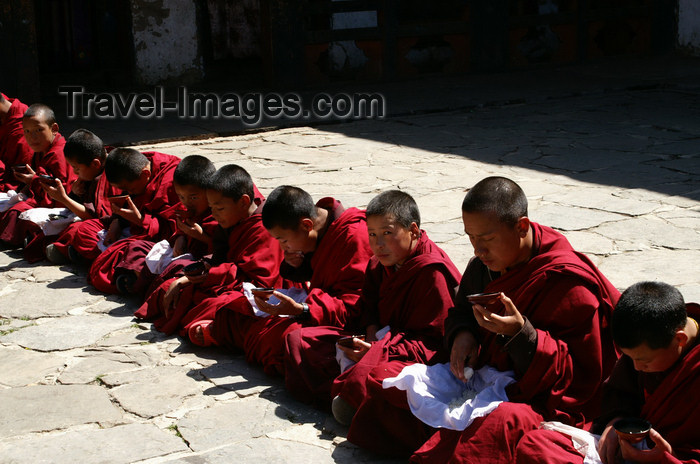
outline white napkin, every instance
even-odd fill
[[[30,221],[34,223],[40,227],[45,236],[57,235],[68,227],[72,222],[80,220],[76,215],[66,208],[45,208],[37,207],[21,212],[18,219]],[[62,217],[52,220],[49,216],[54,214]]]
[[[512,371],[502,372],[487,366],[476,371],[466,384],[456,378],[450,371],[449,363],[428,366],[423,364],[414,364],[406,366],[397,377],[384,379],[383,388],[395,387],[407,391],[407,399],[412,413],[423,422],[433,427],[455,430],[465,430],[476,418],[485,416],[497,408],[501,402],[508,400],[505,390],[506,386],[515,381]],[[468,399],[460,406],[450,410],[450,403],[463,395],[465,388],[477,392],[473,399]]]
[[[259,309],[256,305],[252,291],[257,286],[249,282],[243,282],[243,294],[245,295],[253,309],[254,315],[260,317],[268,317],[269,314]],[[305,290],[295,287],[287,289],[276,289],[274,290],[291,298],[298,303],[303,303],[308,295]],[[279,303],[279,299],[273,295],[268,299],[268,303],[272,305]],[[288,316],[279,316],[283,318]]]

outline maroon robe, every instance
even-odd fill
[[[391,331],[384,338],[374,343],[362,360],[342,373],[335,358],[336,351],[335,344],[340,336],[353,334],[353,332],[334,327],[306,327],[290,333],[286,338],[285,361],[285,374],[287,388],[294,396],[306,402],[312,402],[323,408],[329,408],[333,396],[339,395],[355,407],[359,406],[365,394],[365,378],[370,369],[380,363],[396,359],[426,363],[444,362],[447,356],[443,346],[444,322],[448,310],[453,304],[454,291],[460,279],[460,273],[448,257],[423,231],[415,250],[405,263],[398,269],[384,267],[376,257],[372,257],[368,264],[361,296],[358,305],[363,329],[358,333],[365,333],[364,328],[371,324],[381,328],[389,324]]]
[[[305,261],[299,269],[292,269],[283,262],[280,273],[286,279],[300,283],[309,282],[309,291],[305,302],[309,305],[310,317],[302,321],[294,317],[283,317],[273,316],[262,318],[254,316],[248,301],[236,301],[217,311],[211,328],[213,337],[219,345],[235,349],[243,349],[249,362],[260,363],[266,372],[271,374],[283,372],[284,342],[286,334],[303,326],[330,325],[342,328],[348,319],[355,317],[355,308],[364,280],[364,273],[371,254],[369,246],[364,212],[355,208],[344,209],[339,202],[331,198],[322,198],[316,205],[329,211],[330,224],[318,242],[315,252],[305,255]]]
[[[95,258],[88,272],[88,282],[101,291],[107,293],[117,293],[113,280],[115,266],[123,260],[132,240],[145,239],[156,242],[172,235],[175,225],[174,220],[163,213],[171,209],[179,200],[172,184],[174,170],[181,159],[174,156],[155,152],[144,152],[143,154],[151,161],[151,177],[146,187],[145,192],[137,196],[132,196],[132,200],[143,217],[142,224],[130,224],[120,218],[123,227],[130,226],[131,236],[116,242]],[[75,246],[75,242],[87,239],[83,234],[77,233],[74,240],[74,247],[80,252],[79,248]],[[103,227],[108,227],[110,220],[97,220],[84,221],[84,225],[94,221],[100,221]],[[98,241],[97,237],[90,237],[91,241],[96,249]],[[82,227],[91,227],[87,225]]]
[[[111,215],[111,205],[107,197],[118,195],[121,191],[114,187],[108,182],[103,172],[86,185],[85,192],[81,195],[76,195],[75,192],[71,192],[70,197],[83,204],[94,218],[106,217]],[[71,224],[62,232],[54,242],[54,245],[63,255],[68,256],[68,246],[72,244],[76,235],[83,222],[79,221]],[[99,232],[100,229],[94,232]]]
[[[550,228],[532,222],[533,242],[533,256],[529,261],[501,275],[493,275],[478,258],[473,258],[464,274],[456,300],[456,307],[451,309],[446,322],[446,339],[450,341],[456,332],[466,328],[474,333],[481,346],[477,367],[489,365],[503,371],[514,369],[517,381],[506,388],[510,401],[524,403],[522,419],[530,424],[536,422],[531,413],[579,427],[598,415],[602,382],[609,374],[617,358],[608,325],[611,312],[619,297],[619,292],[584,255],[574,251],[564,236]],[[395,388],[382,389],[382,379],[398,374],[403,366],[390,364],[373,369],[368,378],[368,397],[360,407],[348,433],[348,440],[380,452],[406,456],[421,446],[433,432],[411,414],[407,404],[405,392]],[[466,295],[480,292],[504,292],[536,331],[536,344],[532,353],[508,353],[501,337],[478,327]],[[441,429],[413,456],[416,461],[447,462],[449,456],[462,454],[458,447],[470,446],[483,438],[478,436],[479,425],[487,420],[497,421],[495,416],[475,423],[463,432]],[[513,360],[517,354],[529,356],[525,369],[519,369]],[[513,451],[502,446],[505,437],[485,441],[496,445],[500,442],[504,460]],[[501,430],[499,423],[480,430]],[[490,453],[486,446],[481,446],[483,453]]]
[[[11,103],[5,122],[0,124],[0,192],[5,192],[12,190],[17,191],[21,184],[14,176],[12,168],[15,165],[31,163],[33,152],[26,142],[23,131],[23,116],[28,107],[18,99],[13,99],[9,98],[3,94],[6,100]]]
[[[50,208],[60,206],[49,197],[43,189],[38,175],[48,175],[60,179],[66,192],[70,193],[70,187],[73,181],[77,178],[66,161],[63,152],[66,141],[60,133],[56,133],[53,141],[46,153],[35,152],[30,164],[37,175],[32,179],[31,185],[26,186],[21,190],[29,196],[26,200],[15,204],[0,216],[0,239],[10,244],[19,246],[28,234],[34,235],[40,231],[39,227],[29,221],[23,221],[19,220],[20,213],[36,207],[43,207]]]
[[[253,282],[256,286],[267,287],[281,286],[279,268],[284,256],[279,245],[262,225],[261,207],[254,214],[225,231],[220,228],[216,238],[218,244],[223,236],[228,248],[225,252],[225,258],[219,258],[216,252],[213,258],[215,266],[210,268],[205,281],[201,283],[188,285],[181,289],[178,302],[169,317],[166,317],[162,305],[162,298],[174,279],[163,282],[147,299],[135,314],[136,317],[154,321],[155,328],[167,334],[179,331],[182,336],[193,323],[202,320],[212,320],[216,311],[227,303],[244,297],[242,293],[242,282]]]
[[[700,341],[696,339],[693,346],[667,371],[660,373],[648,373],[636,371],[630,358],[624,354],[618,361],[610,377],[604,385],[603,416],[595,422],[599,433],[613,418],[625,416],[640,417],[650,422],[652,426],[672,446],[673,456],[665,452],[660,463],[667,464],[673,463],[700,464],[700,427],[698,421],[700,414],[700,401],[696,393],[700,390]],[[583,463],[583,456],[575,450],[570,437],[558,432],[540,429],[530,432],[523,437],[518,445],[516,454],[518,463],[559,463],[564,464]],[[687,307],[689,315],[700,320],[700,306],[691,302]]]

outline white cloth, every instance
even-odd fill
[[[8,210],[13,205],[17,203],[26,199],[26,198],[23,194],[19,194],[13,190],[10,190],[6,192],[0,192],[0,213]]]
[[[20,220],[27,220],[34,223],[40,227],[45,236],[57,235],[67,228],[70,223],[81,220],[67,208],[45,208],[37,207],[21,212],[19,216]],[[50,215],[57,215],[61,218],[51,220]]]
[[[174,257],[172,248],[167,240],[162,240],[154,245],[146,256],[145,261],[148,268],[151,273],[157,275],[162,273],[166,269],[168,265],[177,260],[184,259],[194,260],[194,256],[192,254],[188,253]]]
[[[116,242],[113,242],[109,245],[105,245],[104,241],[107,235],[107,229],[102,229],[97,233],[98,241],[97,245],[98,249],[102,252],[104,251]],[[131,235],[129,226],[128,228],[123,229],[120,237],[117,241],[122,239],[127,238]]]
[[[557,421],[541,422],[540,428],[547,430],[551,430],[556,431],[571,437],[574,448],[584,456],[584,464],[603,464],[597,451],[597,448],[600,436],[575,427],[570,426]]]
[[[600,439],[600,435],[593,434],[584,430],[561,423],[557,421],[549,421],[540,423],[540,428],[559,432],[570,437],[574,448],[584,456],[583,464],[602,464],[598,451],[598,444]],[[646,450],[650,449],[647,444],[645,439],[631,445],[640,450]],[[630,461],[623,461],[626,463],[630,463]],[[611,437],[614,439],[617,437]]]
[[[255,316],[262,317],[268,317],[269,314],[259,309],[255,301],[252,291],[257,286],[249,282],[243,282],[243,293],[251,305]],[[307,294],[305,290],[297,288],[290,288],[288,289],[276,289],[274,290],[291,298],[296,302],[301,303],[305,301]],[[268,304],[275,305],[281,301],[274,295],[268,299]]]
[[[340,367],[341,373],[345,371],[356,363],[352,360],[336,345],[336,360]],[[388,325],[377,331],[376,336],[377,340],[382,340],[390,330],[390,326]]]
[[[508,400],[505,390],[506,386],[515,381],[512,371],[502,372],[487,366],[476,371],[466,384],[453,375],[450,370],[449,363],[428,366],[421,364],[408,365],[396,377],[384,379],[383,388],[395,387],[406,391],[408,403],[413,414],[429,426],[454,430],[465,430],[476,418],[488,415],[502,402]],[[474,399],[468,399],[460,406],[450,409],[450,403],[464,394],[465,388],[476,392]]]

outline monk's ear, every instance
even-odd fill
[[[530,229],[530,221],[528,217],[524,216],[520,218],[519,218],[516,224],[516,227],[521,238],[525,238],[527,235]]]
[[[151,171],[149,166],[147,166],[142,169],[140,176],[139,176],[141,180],[147,183],[150,179],[151,175]]]
[[[420,237],[420,229],[418,225],[414,222],[412,222],[409,227],[409,230],[414,239]]]
[[[243,194],[239,200],[241,207],[246,210],[249,208],[252,202],[251,198],[246,194]]]
[[[674,336],[675,339],[677,340],[680,347],[683,348],[686,346],[689,340],[689,337],[684,328],[677,330]]]
[[[59,132],[59,127],[57,123],[53,123],[50,128],[52,133],[55,134]]]
[[[299,223],[299,230],[307,233],[313,230],[313,228],[314,224],[312,219],[310,218],[302,218]]]
[[[102,162],[97,158],[93,158],[91,162],[90,163],[89,167],[95,169],[100,169],[102,166]]]

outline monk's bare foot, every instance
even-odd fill
[[[192,334],[192,342],[196,344],[201,346],[204,345],[204,336],[202,327],[199,325],[194,328],[194,332]]]

